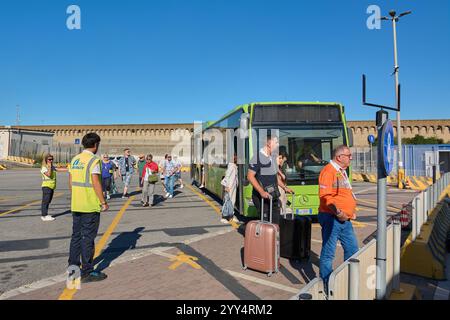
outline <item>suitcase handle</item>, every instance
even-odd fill
[[[271,195],[269,195],[270,202],[270,206],[269,210],[270,212],[270,221],[268,222],[272,223],[272,215],[273,203],[273,199]],[[261,222],[264,222],[264,199],[262,196],[261,203]]]

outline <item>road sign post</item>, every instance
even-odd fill
[[[394,136],[392,123],[388,118],[388,113],[384,111],[377,111],[378,142],[377,180],[377,247],[376,249],[377,253],[376,257],[377,267],[377,281],[376,296],[378,300],[384,299],[386,294],[386,258],[387,254],[386,237],[387,228],[386,221],[386,179],[392,170],[394,158]]]

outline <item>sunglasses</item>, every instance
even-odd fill
[[[48,159],[48,161],[53,161],[53,159]]]

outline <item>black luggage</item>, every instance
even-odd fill
[[[311,240],[311,218],[304,216],[300,216],[292,214],[281,215],[279,224],[280,230],[280,256],[285,258],[298,260],[310,258]]]

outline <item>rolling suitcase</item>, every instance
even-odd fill
[[[244,270],[248,268],[267,273],[269,277],[275,272],[276,273],[279,271],[280,263],[279,244],[279,229],[278,225],[272,223],[272,198],[270,198],[270,222],[264,221],[264,199],[262,199],[261,210],[261,221],[252,221],[247,224],[245,232],[244,247]]]
[[[311,241],[311,220],[309,217],[301,216],[296,216],[293,209],[291,214],[287,214],[280,217],[280,255],[284,258],[300,260],[303,259],[307,259],[310,257]],[[292,200],[292,208],[294,202]]]

